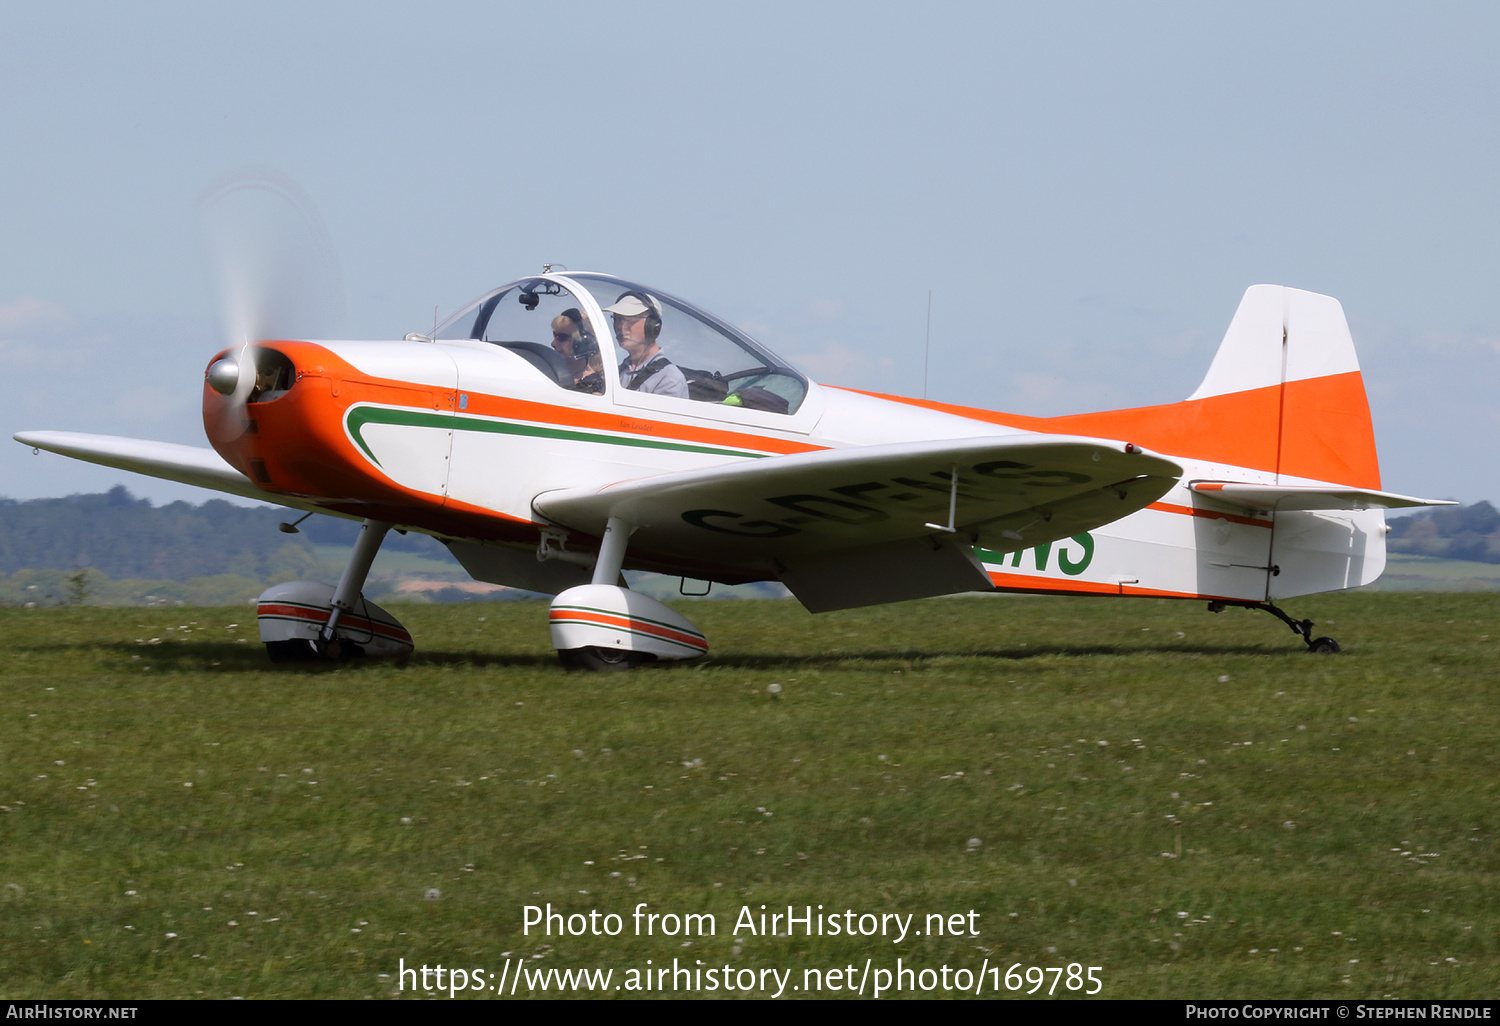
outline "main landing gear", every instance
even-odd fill
[[[704,635],[686,618],[660,602],[618,585],[632,525],[617,517],[609,518],[593,570],[592,584],[573,587],[555,595],[548,614],[552,640],[564,668],[589,671],[625,670],[650,661],[692,659],[706,654],[708,646]]]
[[[1216,600],[1208,603],[1208,610],[1213,613],[1219,613],[1229,605],[1234,605],[1268,612],[1287,624],[1289,628],[1306,642],[1309,653],[1324,654],[1340,653],[1341,649],[1337,641],[1330,637],[1322,636],[1314,638],[1312,634],[1314,622],[1309,619],[1297,620],[1293,618],[1280,608],[1269,602],[1229,602]]]
[[[273,663],[366,657],[407,656],[414,648],[411,636],[395,618],[360,594],[380,545],[391,524],[367,519],[363,524],[348,563],[336,588],[319,582],[288,582],[271,587],[257,601],[259,634]]]

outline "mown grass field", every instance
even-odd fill
[[[812,617],[790,602],[693,603],[687,608],[715,646],[704,663],[610,675],[564,674],[548,648],[544,606],[528,603],[400,608],[420,647],[405,666],[375,663],[273,671],[240,609],[0,609],[0,997],[392,997],[404,962],[500,972],[520,956],[532,967],[637,969],[678,962],[794,972],[871,962],[877,968],[1101,965],[1104,997],[1493,997],[1500,977],[1500,897],[1495,886],[1500,723],[1492,652],[1500,635],[1500,595],[1354,594],[1289,603],[1345,645],[1341,656],[1310,656],[1283,625],[1262,614],[1166,602],[1005,598],[937,600]],[[741,906],[913,914],[977,912],[978,937],[731,936]],[[522,935],[522,906],[548,903],[566,912],[620,913],[620,937]],[[715,937],[632,937],[630,913],[641,901],[656,913],[715,913]]]

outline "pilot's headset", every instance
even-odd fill
[[[621,294],[609,311],[614,312],[627,298],[633,298],[640,302],[645,308],[646,319],[644,325],[644,333],[647,342],[654,343],[659,336],[663,324],[662,309],[658,301],[647,293],[632,290]]]
[[[598,354],[599,350],[597,342],[589,328],[586,319],[578,308],[570,308],[562,312],[561,316],[569,319],[576,327],[573,338],[573,353],[576,358],[587,360]]]

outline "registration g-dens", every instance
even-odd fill
[[[364,523],[338,584],[295,582],[274,586],[259,598],[259,632],[273,660],[407,654],[414,644],[407,630],[360,592],[387,531],[420,531],[440,540],[475,579],[551,595],[550,636],[565,665],[596,670],[704,656],[710,643],[684,615],[625,586],[622,568],[727,584],[779,580],[812,612],[973,591],[1178,598],[1265,610],[1279,617],[1316,652],[1339,648],[1276,604],[1300,595],[1368,585],[1385,568],[1385,509],[1435,504],[1383,490],[1365,389],[1342,307],[1333,298],[1267,284],[1248,289],[1199,388],[1181,403],[1048,418],[1020,416],[820,384],[727,322],[660,289],[604,274],[548,270],[487,293],[427,334],[384,342],[261,338],[210,355],[201,394],[208,448],[57,431],[22,431],[16,440],[41,450]]]

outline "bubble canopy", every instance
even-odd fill
[[[485,341],[514,351],[562,387],[595,392],[625,388],[700,403],[714,403],[784,414],[795,413],[808,394],[807,378],[742,332],[704,310],[660,290],[601,273],[571,272],[526,278],[494,290],[458,311],[437,327],[433,338]]]

